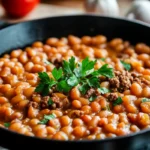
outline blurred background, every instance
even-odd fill
[[[0,19],[9,22],[18,22],[48,17],[53,16],[64,15],[79,14],[92,13],[102,15],[120,17],[127,17],[131,19],[137,19],[146,22],[150,23],[150,1],[148,0],[0,0]]]

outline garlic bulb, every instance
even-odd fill
[[[119,16],[119,8],[118,4],[116,0],[86,0],[85,5],[86,10],[89,12],[94,12],[99,13],[103,15],[114,16]]]
[[[131,19],[135,19],[140,20],[147,23],[150,23],[150,1],[146,0],[134,0],[132,4],[130,9],[128,10],[127,15],[126,13],[127,18]]]

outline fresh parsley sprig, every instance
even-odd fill
[[[143,103],[146,102],[150,102],[150,99],[146,98],[143,98],[141,102]]]
[[[40,93],[44,96],[48,95],[49,94],[49,90],[54,86],[55,86],[56,90],[60,92],[68,93],[72,88],[78,85],[79,85],[79,90],[80,90],[82,94],[84,94],[91,88],[96,88],[94,89],[100,88],[100,76],[104,76],[108,78],[112,78],[113,76],[113,69],[109,67],[108,68],[108,64],[104,64],[102,67],[97,70],[94,70],[94,65],[96,64],[96,60],[92,61],[87,57],[81,62],[76,63],[74,57],[70,57],[72,58],[68,60],[70,61],[63,61],[62,68],[56,69],[58,68],[54,68],[52,72],[53,78],[50,78],[46,72],[42,72],[38,73],[40,80],[40,82],[36,88],[35,91]],[[106,92],[108,90],[104,89],[100,89],[102,94]]]
[[[4,125],[5,127],[9,128],[10,126],[10,122],[5,122]]]
[[[38,123],[41,124],[47,124],[49,120],[51,120],[57,117],[53,114],[49,114],[51,115],[44,115],[44,118]]]
[[[132,70],[131,69],[131,65],[130,64],[123,61],[121,61],[122,64],[124,68],[128,71]]]
[[[40,83],[38,85],[35,90],[35,92],[41,93],[43,97],[44,96],[47,96],[49,94],[49,90],[55,85],[58,83],[54,80],[55,79],[50,78],[46,72],[39,72],[38,74],[40,79]]]
[[[115,106],[119,105],[123,103],[123,101],[121,97],[119,97],[113,102],[113,106]]]

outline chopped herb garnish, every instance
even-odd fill
[[[105,94],[110,92],[110,90],[104,87],[100,87],[99,89],[98,87],[98,91],[102,94]]]
[[[52,71],[52,74],[55,79],[58,80],[62,77],[63,73],[63,70],[61,68],[57,70],[55,67]]]
[[[51,98],[48,100],[48,104],[49,106],[53,104],[54,103]]]
[[[55,86],[56,91],[60,92],[67,93],[74,87],[78,85],[79,85],[79,90],[80,90],[82,94],[84,94],[91,88],[100,88],[100,80],[99,76],[104,76],[108,78],[112,78],[113,76],[113,69],[108,67],[108,64],[104,64],[100,69],[96,70],[94,70],[94,66],[96,62],[96,60],[94,61],[89,60],[88,56],[87,58],[86,58],[81,62],[76,63],[74,57],[70,57],[72,58],[68,60],[70,61],[63,61],[62,68],[56,69],[58,68],[54,68],[52,72],[53,78],[50,78],[46,72],[37,73],[39,74],[40,82],[37,87],[36,86],[35,92],[38,92],[42,94],[42,96],[46,96],[49,94],[49,90],[54,86]],[[101,93],[105,93],[108,91],[105,89],[101,89]]]
[[[38,92],[42,94],[42,96],[47,96],[49,93],[50,88],[54,86],[55,84],[56,86],[56,82],[57,83],[54,79],[50,78],[46,72],[40,72],[38,73],[40,80],[40,82],[38,86],[36,87],[35,92]]]
[[[103,110],[106,110],[111,111],[109,105],[105,105],[107,106],[101,109]]]
[[[142,102],[150,102],[150,99],[146,98],[144,98],[143,97]]]
[[[110,105],[106,105],[106,109],[109,111],[111,111],[111,110],[109,106]]]
[[[8,128],[9,126],[10,128],[10,123],[8,122],[3,124],[5,125],[4,126]]]
[[[93,72],[93,75],[101,75],[106,77],[111,78],[115,75],[113,73],[113,68],[109,68],[108,65],[109,64],[104,64],[101,68]]]
[[[121,61],[122,64],[127,71],[130,71],[131,69],[131,65],[123,61]]]
[[[90,102],[94,101],[97,97],[96,95],[92,95],[89,99]]]
[[[52,63],[48,61],[49,60],[43,59],[43,62],[48,65]]]
[[[99,58],[99,60],[104,61],[107,59],[105,58]]]
[[[41,124],[47,124],[49,120],[51,120],[55,118],[56,118],[54,114],[49,114],[51,115],[44,115],[44,119],[43,119],[38,123]]]
[[[123,101],[121,97],[119,97],[113,102],[113,106],[119,105],[123,103]]]

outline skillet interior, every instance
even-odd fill
[[[47,18],[39,20],[22,23],[8,27],[0,31],[0,54],[2,54],[12,50],[16,48],[22,48],[28,45],[37,40],[43,41],[49,37],[53,36],[58,37],[66,36],[72,34],[79,36],[88,35],[104,34],[109,40],[116,37],[120,37],[131,42],[133,44],[140,42],[143,42],[150,45],[150,38],[149,40],[150,32],[150,26],[145,24],[132,22],[122,19],[118,19],[106,17],[101,17],[89,15],[81,15],[79,16],[71,16],[59,17]],[[108,139],[100,141],[89,141],[63,142],[59,142],[35,138],[28,137],[11,132],[0,128],[0,134],[1,136],[0,145],[13,149],[21,149],[30,148],[32,144],[32,146],[38,150],[40,146],[45,147],[49,147],[57,149],[61,148],[68,149],[86,148],[86,149],[93,150],[103,149],[110,150],[130,150],[139,149],[143,147],[150,141],[150,131],[146,131],[134,134],[127,137],[120,137],[113,139]],[[21,143],[22,147],[19,147]]]

